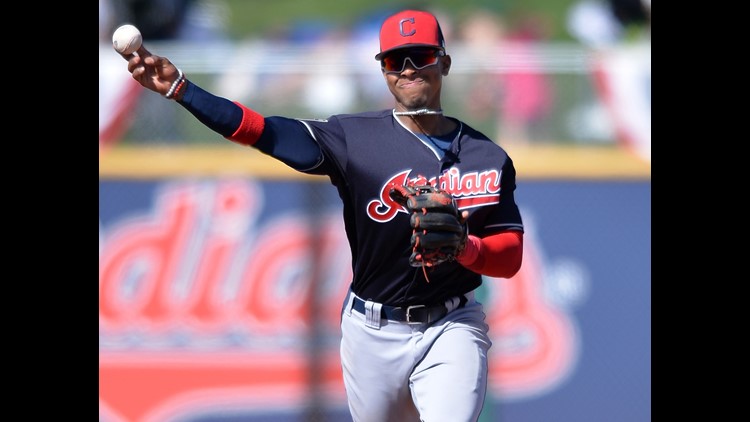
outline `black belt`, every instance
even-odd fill
[[[430,323],[438,320],[444,317],[448,312],[448,308],[443,304],[431,305],[433,306],[417,305],[413,305],[405,307],[400,307],[383,305],[381,308],[381,318],[395,321],[411,323]],[[355,296],[354,299],[353,309],[365,315],[365,301]],[[459,304],[456,309],[464,306],[468,300],[464,295],[459,295]]]

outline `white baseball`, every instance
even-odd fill
[[[112,40],[114,49],[121,54],[129,55],[136,51],[142,45],[142,36],[139,30],[134,25],[126,24],[119,27],[114,31]]]

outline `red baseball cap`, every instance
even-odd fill
[[[435,47],[445,51],[445,41],[439,24],[435,16],[429,12],[414,10],[404,10],[388,17],[383,23],[380,30],[380,53],[375,56],[375,60],[380,60],[385,54],[395,49],[413,47]]]

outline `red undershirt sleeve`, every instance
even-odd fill
[[[265,125],[265,121],[263,116],[255,111],[237,102],[234,103],[241,108],[242,108],[243,112],[242,120],[240,125],[234,133],[230,136],[226,138],[231,141],[242,145],[251,146],[255,144],[261,135]]]
[[[520,269],[522,261],[523,245],[523,233],[519,231],[509,231],[481,238],[469,234],[465,248],[457,257],[457,261],[467,268],[482,275],[501,278],[512,278]]]

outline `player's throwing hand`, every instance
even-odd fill
[[[176,98],[174,92],[169,96],[170,89],[177,86],[179,80],[185,78],[185,75],[167,58],[160,56],[154,55],[142,44],[135,54],[125,55],[121,54],[128,62],[128,71],[131,72],[133,78],[143,86],[169,98]],[[184,91],[176,93],[181,95]]]

